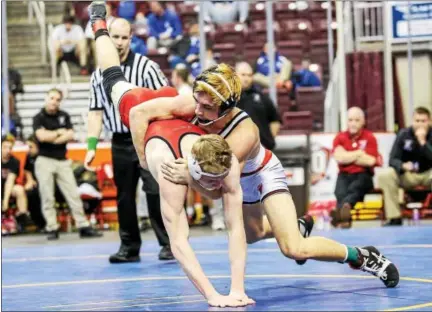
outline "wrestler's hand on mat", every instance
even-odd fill
[[[90,166],[91,162],[94,160],[95,156],[95,150],[87,150],[85,157],[84,165],[85,169],[89,170],[90,171],[95,171],[95,169],[91,167]]]
[[[238,307],[247,305],[247,304],[241,301],[229,296],[225,296],[220,294],[217,294],[207,299],[207,301],[210,306],[217,307],[223,307],[221,308],[228,307]]]
[[[229,295],[229,297],[231,297],[246,304],[247,305],[251,304],[255,304],[256,302],[252,299],[248,297],[246,293],[242,292],[239,292],[231,291]]]
[[[179,158],[174,161],[166,162],[163,163],[161,167],[161,171],[165,179],[169,180],[171,182],[178,184],[188,185],[189,184],[188,177],[189,179],[189,174],[188,169],[187,160],[183,158]]]

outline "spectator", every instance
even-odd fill
[[[143,55],[147,55],[147,47],[145,41],[140,38],[134,35],[132,35],[130,46],[130,48],[133,53],[137,53]]]
[[[180,95],[192,95],[193,91],[192,92],[192,88],[188,83],[188,79],[190,74],[189,71],[185,65],[181,64],[179,64],[172,72],[171,76],[171,80],[172,84],[177,90]]]
[[[10,118],[13,122],[17,129],[14,135],[19,138],[21,138],[21,130],[23,126],[22,124],[20,115],[18,113],[16,106],[16,95],[19,93],[23,94],[24,91],[21,74],[20,75],[19,71],[13,68],[11,63],[9,63],[10,66],[8,70],[9,86],[10,95],[9,93],[10,103]]]
[[[275,49],[275,68],[277,88],[285,88],[291,91],[292,85],[290,81],[292,67],[292,62],[282,55]],[[266,43],[259,57],[256,62],[255,73],[253,77],[253,82],[264,88],[269,88],[270,83],[270,79],[269,75],[270,73],[268,53],[268,44]]]
[[[12,155],[12,150],[15,140],[15,138],[10,134],[2,137],[1,148],[1,160],[2,164],[1,169],[2,180],[1,188],[2,212],[6,212],[9,208],[10,200],[12,198],[16,199],[17,211],[15,215],[16,221],[23,227],[29,224],[28,207],[27,198],[23,186],[16,183],[16,181],[20,173],[20,161]]]
[[[390,167],[378,175],[378,185],[382,190],[384,195],[386,217],[390,219],[386,226],[395,226],[402,225],[402,221],[398,198],[398,190],[400,186],[405,190],[409,190],[419,186],[423,186],[432,189],[432,132],[430,112],[426,107],[417,107],[414,112],[413,119],[413,123],[411,127],[400,130],[392,147],[389,163]]]
[[[293,76],[294,81],[293,82],[294,86],[297,87],[312,87],[321,86],[321,82],[319,78],[315,73],[310,70],[310,66],[311,66],[310,62],[308,59],[304,59],[303,61],[302,59],[301,69],[295,72]]]
[[[91,1],[66,1],[65,6],[65,14],[63,14],[67,16],[71,16],[75,17],[81,27],[85,27],[85,26],[89,19],[88,10],[88,6],[90,5]]]
[[[189,28],[188,33],[183,36],[183,38],[171,47],[171,54],[169,58],[170,66],[171,68],[175,68],[177,64],[191,64],[194,62],[199,60],[200,41],[199,40],[199,27],[197,23],[193,23]]]
[[[30,215],[33,221],[38,227],[41,231],[46,227],[46,222],[42,212],[41,203],[39,192],[39,188],[35,174],[35,162],[39,152],[36,137],[32,134],[26,141],[27,146],[29,147],[29,151],[27,155],[25,164],[24,168],[25,178],[25,183],[24,188],[26,192],[27,197],[29,206]]]
[[[92,237],[101,237],[101,233],[90,227],[89,223],[84,213],[83,204],[79,195],[76,181],[72,170],[70,161],[66,159],[66,143],[73,139],[74,133],[69,114],[59,109],[63,94],[59,89],[52,89],[48,91],[44,108],[33,118],[33,127],[39,146],[39,154],[35,162],[35,175],[39,184],[40,193],[43,213],[47,223],[46,228],[48,240],[54,240],[59,238],[59,234],[55,206],[55,181],[56,181],[72,212],[76,225],[79,230],[81,238]]]
[[[203,69],[202,70],[199,58],[197,59],[191,57],[190,59],[195,59],[190,63],[191,73],[194,79],[195,78],[204,70],[212,66],[217,64],[217,63],[214,58],[213,49],[213,42],[210,40],[206,40],[206,45],[205,68]],[[199,43],[198,41],[198,45],[199,47]],[[198,52],[199,54],[199,49]]]
[[[262,144],[266,149],[273,150],[275,146],[275,138],[279,131],[280,130],[281,122],[280,116],[271,99],[253,86],[253,68],[246,62],[240,62],[236,64],[236,72],[240,79],[242,86],[242,91],[240,100],[236,106],[247,113],[259,128],[260,138]]]
[[[112,15],[123,18],[127,19],[131,22],[136,22],[141,20],[146,18],[145,17],[149,12],[149,5],[147,1],[137,1],[125,0],[127,1],[121,0],[123,1],[107,1],[107,5],[112,8]],[[133,17],[134,13],[136,15]]]
[[[219,25],[224,24],[236,22],[245,23],[248,17],[249,11],[249,1],[204,1],[204,20],[208,23],[214,23]]]
[[[336,184],[335,193],[337,201],[337,206],[336,210],[332,211],[332,224],[336,227],[339,225],[344,228],[351,228],[351,210],[357,202],[362,201],[365,194],[373,188],[373,167],[377,164],[378,154],[377,140],[371,131],[364,129],[365,121],[364,111],[357,107],[352,107],[347,111],[348,119],[348,130],[340,133],[336,136],[333,142],[333,155],[339,166],[339,172]]]
[[[74,17],[68,16],[63,17],[63,23],[55,27],[52,36],[54,50],[57,58],[57,62],[65,61],[78,62],[81,69],[81,75],[88,75],[87,64],[87,44],[82,27],[78,25],[74,24],[75,20]]]
[[[150,36],[147,41],[147,45],[149,50],[154,50],[161,46],[169,48],[171,46],[177,41],[181,39],[183,30],[182,29],[182,25],[180,20],[176,13],[166,8],[164,3],[157,1],[150,1],[150,9],[152,13],[148,17],[148,24],[150,32]]]

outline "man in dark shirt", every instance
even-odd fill
[[[279,114],[277,110],[269,97],[258,90],[252,85],[253,81],[253,71],[251,66],[246,62],[240,62],[236,64],[236,72],[240,79],[242,84],[242,91],[241,98],[237,106],[248,114],[258,127],[262,144],[266,149],[273,150],[275,146],[275,138],[279,131],[280,130],[281,122]]]
[[[12,135],[7,135],[2,137],[1,148],[1,164],[2,162],[1,171],[2,180],[1,188],[2,212],[9,210],[9,202],[12,197],[16,199],[17,212],[15,216],[17,222],[23,226],[29,224],[27,198],[23,186],[16,183],[16,180],[20,173],[20,161],[11,154],[15,140]]]
[[[418,186],[424,186],[430,189],[432,186],[432,131],[430,113],[428,109],[423,107],[417,107],[414,112],[413,119],[413,126],[400,130],[393,145],[390,156],[390,167],[378,175],[378,186],[383,190],[386,215],[390,220],[386,225],[402,225],[401,213],[398,201],[398,188],[408,189],[412,189]]]
[[[39,184],[40,193],[42,204],[42,209],[47,223],[46,228],[49,240],[58,239],[59,235],[58,229],[57,216],[55,208],[55,194],[54,181],[56,181],[71,210],[76,225],[79,229],[81,238],[90,237],[99,237],[103,235],[91,227],[84,213],[83,204],[81,200],[75,178],[72,170],[70,161],[66,159],[66,144],[73,139],[74,134],[69,114],[59,109],[63,95],[61,91],[57,89],[50,89],[47,94],[45,106],[33,119],[33,127],[39,146],[39,154],[35,162],[35,175]]]

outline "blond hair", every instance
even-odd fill
[[[222,64],[212,66],[198,75],[195,81],[193,88],[193,92],[204,92],[210,95],[214,104],[219,107],[222,103],[222,99],[211,89],[213,88],[224,98],[227,100],[233,98],[236,102],[240,100],[241,92],[241,84],[240,80],[235,71],[230,65],[224,63],[220,63]]]
[[[191,152],[193,156],[199,164],[203,172],[214,174],[220,174],[225,172],[231,168],[232,158],[232,152],[230,147],[224,138],[218,135],[214,134],[208,134],[206,135],[202,135],[194,144]]]

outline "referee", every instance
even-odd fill
[[[148,171],[141,168],[133,144],[130,132],[122,123],[118,112],[106,94],[103,87],[101,71],[99,67],[93,73],[91,79],[91,91],[90,110],[88,116],[88,144],[85,165],[89,166],[95,156],[96,147],[102,128],[102,124],[113,133],[112,142],[112,156],[114,176],[114,180],[117,187],[117,202],[121,245],[118,252],[110,256],[109,261],[113,263],[140,262],[139,252],[141,245],[141,241],[136,208],[136,191],[139,175],[143,180],[143,190],[146,194],[151,225],[162,248],[159,254],[159,260],[170,260],[174,258],[170,248],[169,239],[165,228],[163,224],[160,207],[159,186]],[[130,48],[132,33],[131,25],[127,20],[119,18],[112,22],[109,29],[110,35],[118,51],[121,62],[121,67],[128,81],[140,87],[159,89],[169,83],[157,64],[146,57],[132,52]]]

